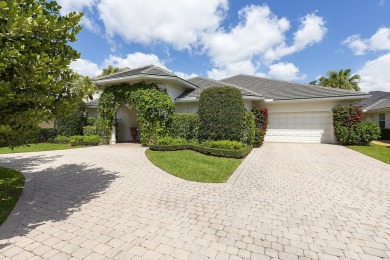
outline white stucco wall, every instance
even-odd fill
[[[385,128],[386,128],[390,129],[390,109],[388,110],[386,110],[377,112],[373,112],[365,113],[365,116],[364,121],[368,122],[372,122],[378,124],[379,124],[379,114],[385,113]]]
[[[133,141],[133,139],[130,132],[130,127],[138,127],[137,116],[137,114],[135,109],[133,106],[130,110],[127,106],[123,105],[122,105],[118,111],[116,115],[117,119],[117,127],[118,127],[117,131],[118,135],[117,136],[117,140],[118,142],[122,142]],[[138,134],[136,138],[137,142],[138,141],[140,137],[140,133],[139,128],[138,130]]]

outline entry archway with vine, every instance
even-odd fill
[[[112,128],[115,124],[115,114],[122,104],[126,104],[130,107],[134,106],[137,111],[137,118],[141,135],[140,139],[141,145],[146,145],[149,143],[159,135],[163,135],[167,130],[168,124],[172,116],[175,109],[175,106],[171,99],[165,90],[160,88],[154,83],[150,83],[140,82],[142,83],[130,84],[124,83],[126,84],[115,85],[104,89],[100,97],[99,102],[98,109],[100,121],[107,136],[109,135]]]

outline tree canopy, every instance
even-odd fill
[[[103,68],[102,73],[98,76],[101,77],[106,76],[112,74],[119,72],[120,72],[124,71],[128,69],[127,67],[123,68],[113,67],[115,66],[110,65],[105,68]]]
[[[332,71],[332,70],[327,72],[327,76],[322,76],[319,80],[315,80],[309,83],[309,84],[314,85],[318,85],[327,87],[344,89],[349,90],[355,90],[359,92],[360,88],[358,84],[360,80],[360,76],[357,74],[355,74],[351,76],[351,69],[346,69],[344,70],[342,69],[338,71]]]
[[[0,143],[11,145],[23,143],[25,135],[37,128],[38,123],[49,120],[64,113],[75,106],[80,101],[80,93],[74,89],[71,83],[75,80],[75,75],[69,67],[69,64],[81,55],[67,43],[76,41],[76,34],[82,29],[78,24],[83,14],[74,12],[64,16],[59,15],[60,6],[54,1],[38,0],[0,0],[0,124]]]

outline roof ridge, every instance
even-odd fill
[[[147,65],[150,67],[140,72],[143,73],[147,73],[153,69],[156,68],[165,72],[169,74],[173,74],[173,75],[177,76],[177,75],[170,71],[155,65],[151,64],[152,65]]]
[[[221,81],[233,78],[239,76],[245,76],[255,78],[263,79],[272,81],[276,81],[285,83],[296,84],[305,87],[317,87],[328,90],[331,89],[332,89],[339,92],[346,93],[351,93],[355,92],[358,94],[368,94],[368,93],[360,91],[350,90],[335,88],[328,87],[320,85],[314,85],[303,83],[289,81],[285,80],[270,78],[252,75],[242,74],[237,74],[237,75],[226,78]]]
[[[140,69],[145,68],[149,66],[153,66],[152,65],[148,65],[146,66],[142,66],[134,68],[123,68],[126,70],[116,72],[111,74],[100,77],[97,77],[95,78],[100,80],[110,76],[111,78],[111,76],[126,72]]]
[[[253,94],[253,95],[258,96],[263,96],[262,94],[258,93],[255,92],[241,86],[239,86],[235,84],[224,82],[220,80],[217,80],[204,77],[200,76],[198,76],[191,78],[193,79],[197,78],[204,79],[219,83],[227,84],[227,86],[230,86],[235,87],[239,89],[241,89]]]

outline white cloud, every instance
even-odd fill
[[[222,0],[192,1],[174,0],[162,0],[158,1],[150,0],[101,0],[97,7],[100,17],[104,24],[109,37],[119,35],[129,42],[134,42],[146,44],[163,41],[170,44],[180,50],[190,48],[198,43],[200,35],[209,33],[215,31],[219,26],[223,18],[228,5],[228,0]]]
[[[78,1],[70,0],[57,0],[58,4],[62,7],[60,11],[61,16],[62,15],[65,15],[71,12],[78,11],[82,11],[83,8],[87,8],[91,10],[94,5],[96,5],[97,1],[98,0],[76,0]]]
[[[268,75],[272,78],[274,78],[284,80],[302,80],[306,78],[306,74],[300,74],[299,69],[298,67],[291,63],[287,63],[281,62],[269,66],[269,70]]]
[[[179,77],[185,79],[187,79],[199,76],[198,74],[194,73],[190,73],[190,74],[182,72],[176,71],[178,72],[172,72],[175,74]]]
[[[370,51],[377,51],[390,50],[390,27],[383,27],[378,29],[376,33],[370,38],[368,39],[361,38],[361,35],[357,34],[352,35],[343,41],[342,43],[347,46],[353,51],[355,55],[362,55]]]
[[[368,61],[357,73],[361,76],[361,80],[359,85],[363,91],[371,91],[375,90],[382,91],[390,91],[390,52],[374,60]]]
[[[268,6],[251,5],[244,8],[239,11],[240,23],[228,31],[220,30],[215,33],[203,38],[204,48],[210,58],[214,68],[208,72],[208,76],[217,79],[233,75],[239,73],[243,73],[256,75],[261,63],[268,64],[285,56],[302,50],[311,45],[320,42],[323,38],[327,30],[325,26],[325,22],[323,18],[314,14],[309,14],[302,18],[300,27],[294,34],[294,40],[293,45],[289,46],[286,43],[286,33],[290,28],[290,23],[285,17],[279,18],[273,14]]]
[[[88,16],[83,16],[80,23],[81,23],[82,26],[90,31],[95,33],[99,33],[101,30],[99,26],[94,20],[87,17]]]
[[[118,56],[112,55],[105,59],[103,63],[103,67],[105,67],[111,65],[115,67],[122,68],[128,67],[129,68],[135,68],[144,66],[149,65],[155,65],[160,67],[166,69],[164,62],[159,59],[159,57],[154,54],[148,54],[137,52],[131,54],[127,54],[124,58]]]
[[[81,59],[81,58],[75,61],[74,61],[70,64],[70,68],[77,72],[78,73],[85,76],[94,77],[100,74],[101,72],[101,68],[95,63],[91,61],[85,59]]]

